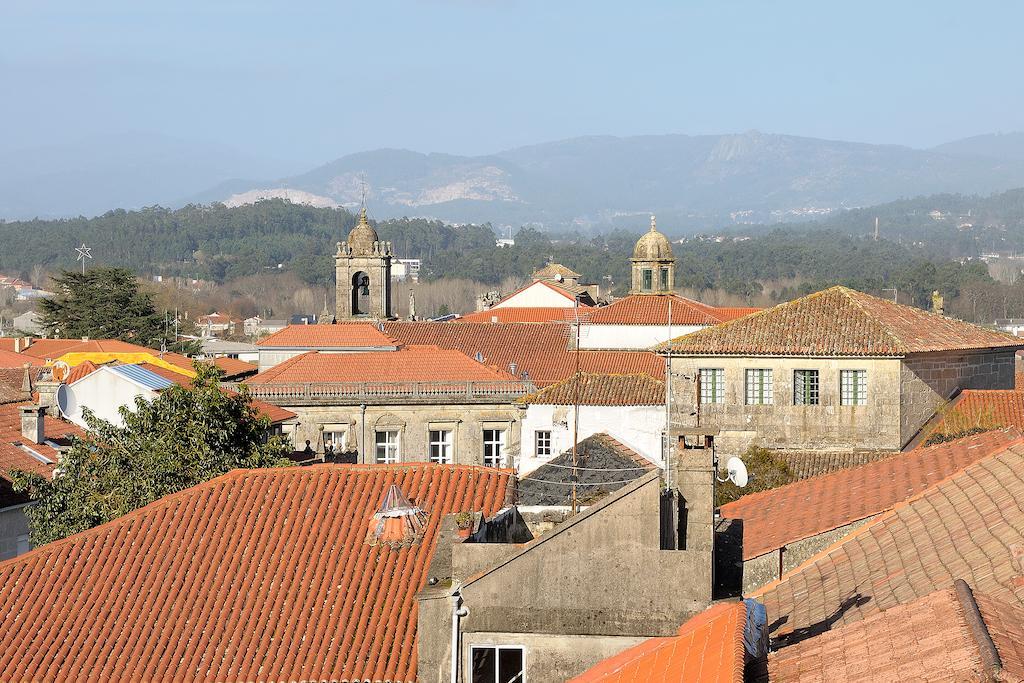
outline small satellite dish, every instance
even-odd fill
[[[728,477],[735,485],[741,488],[746,486],[749,478],[747,469],[742,460],[738,457],[732,457],[727,461],[726,466]]]
[[[55,381],[63,383],[67,379],[70,374],[71,369],[68,363],[64,361],[57,361],[52,365],[51,370],[52,376]]]
[[[58,388],[56,396],[58,409],[63,417],[70,419],[77,416],[79,409],[78,403],[73,391],[67,385],[61,384]]]
[[[562,282],[563,278],[562,274],[558,273],[556,273],[554,277],[554,280],[558,282]]]

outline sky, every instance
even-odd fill
[[[922,147],[972,135],[1024,129],[1024,41],[1020,41],[1024,2],[742,2],[729,0],[654,2],[447,0],[342,2],[178,1],[161,3],[6,0],[0,7],[0,89],[7,103],[0,107],[0,150],[105,138],[113,145],[132,143],[128,131],[220,144],[301,169],[354,152],[384,147],[459,154],[484,154],[518,146],[584,135],[709,134],[749,130]]]

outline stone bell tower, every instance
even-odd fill
[[[391,317],[391,261],[393,256],[391,243],[379,240],[376,231],[367,223],[366,207],[362,207],[357,224],[348,235],[347,241],[338,243],[335,256],[336,268],[336,319],[340,321],[366,319],[387,319]]]
[[[675,259],[670,242],[665,235],[657,230],[655,217],[651,215],[650,230],[637,241],[631,261],[631,287],[630,294],[658,294],[671,293],[674,287]]]

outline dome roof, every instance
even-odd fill
[[[369,253],[373,251],[373,244],[378,241],[378,236],[374,229],[368,224],[367,219],[366,210],[364,206],[361,210],[359,220],[356,225],[350,232],[347,239],[347,244],[353,251],[361,253]]]
[[[674,255],[670,242],[665,235],[657,231],[655,217],[652,215],[650,231],[644,234],[636,243],[633,255],[633,259],[640,260],[655,260],[674,259]]]

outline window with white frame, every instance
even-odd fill
[[[501,467],[505,465],[504,461],[506,442],[506,430],[502,429],[483,429],[483,462],[484,466]]]
[[[841,390],[841,405],[855,406],[862,405],[866,405],[867,401],[867,370],[841,370],[840,376]]]
[[[399,458],[399,430],[377,430],[375,433],[375,455],[376,463],[381,464],[394,464],[398,462]]]
[[[345,442],[346,432],[343,430],[325,430],[322,435],[324,452],[340,453],[344,451],[345,447]]]
[[[764,405],[773,403],[773,373],[771,369],[748,369],[745,371],[746,397],[746,404],[751,405]]]
[[[724,368],[702,368],[699,370],[700,390],[700,401],[703,404],[714,403],[723,403],[725,391],[724,372]]]
[[[550,457],[552,454],[552,444],[551,431],[547,430],[539,430],[535,432],[535,455],[538,457]]]
[[[471,646],[471,683],[525,683],[525,665],[524,648],[517,646]]]
[[[441,464],[451,464],[454,462],[453,457],[454,448],[453,431],[442,429],[440,430],[429,430],[429,456],[431,462]]]
[[[794,370],[794,405],[819,405],[819,370]]]

